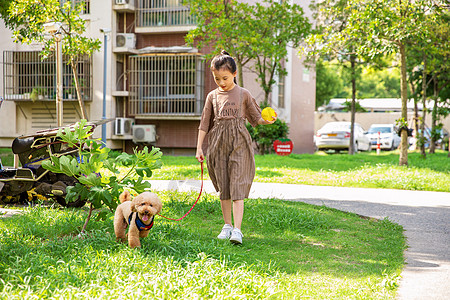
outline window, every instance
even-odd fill
[[[151,54],[153,55],[135,56],[130,56],[130,114],[135,115],[200,115],[203,107],[203,88],[204,62],[202,56],[194,54]]]
[[[4,89],[3,93],[5,99],[18,101],[25,100],[27,101],[32,100],[52,100],[56,99],[56,73],[55,56],[51,56],[43,61],[39,51],[3,51],[3,58]],[[77,66],[78,78],[80,85],[80,93],[84,100],[92,100],[91,73],[91,58],[86,55],[78,59]],[[68,100],[77,100],[71,65],[67,64],[68,58],[63,56],[63,99]]]
[[[278,77],[278,107],[281,108],[285,108],[285,79],[286,75],[282,74],[279,74]],[[283,68],[285,67],[285,60],[283,59],[280,63]]]
[[[82,6],[81,14],[90,14],[90,0],[70,0],[72,4],[73,8],[74,7],[81,4]],[[62,2],[65,2],[69,0],[66,0]]]
[[[140,0],[136,10],[137,27],[147,27],[170,26],[176,26],[195,25],[195,18],[190,14],[190,10],[188,6],[183,5],[183,0]]]
[[[285,108],[285,77],[284,75],[280,75],[279,77],[278,88],[278,107],[281,108]]]

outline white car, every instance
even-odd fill
[[[322,128],[318,130],[314,138],[315,145],[317,150],[335,150],[338,152],[341,150],[348,150],[350,143],[350,130],[351,122],[330,122],[325,124]],[[370,151],[372,147],[369,139],[366,135],[362,127],[358,123],[354,123],[354,147],[355,151]]]
[[[372,146],[376,148],[378,141],[378,135],[380,135],[380,148],[388,150],[394,150],[398,148],[401,142],[401,137],[397,134],[396,127],[392,124],[372,124],[367,133],[367,135],[370,139]]]

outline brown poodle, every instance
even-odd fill
[[[114,219],[114,228],[117,239],[119,241],[125,242],[126,238],[126,227],[130,226],[128,233],[128,243],[131,248],[139,247],[141,246],[140,239],[147,236],[153,224],[154,216],[160,212],[162,208],[162,203],[156,194],[149,192],[141,193],[132,200],[129,191],[125,190],[119,197],[121,204],[116,208]]]

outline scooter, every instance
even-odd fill
[[[73,186],[78,182],[76,178],[68,176],[64,174],[57,174],[43,168],[41,163],[55,156],[70,155],[77,157],[77,148],[70,147],[57,136],[59,128],[74,128],[75,124],[72,125],[40,131],[29,135],[25,135],[15,138],[12,143],[12,151],[15,156],[14,168],[3,168],[0,158],[0,203],[24,203],[40,196],[47,198],[52,198],[57,201],[60,205],[67,207],[82,207],[86,202],[85,198],[70,202],[66,202],[65,197],[67,193],[65,189],[69,186]],[[109,121],[108,119],[95,122],[88,122],[86,126],[92,126],[92,131],[98,126]],[[4,99],[0,98],[0,107],[3,100]],[[18,160],[21,164],[21,167],[18,166]]]

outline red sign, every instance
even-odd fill
[[[287,139],[282,139],[274,141],[273,145],[275,152],[279,155],[288,155],[292,153],[293,149],[293,144],[291,140]]]

